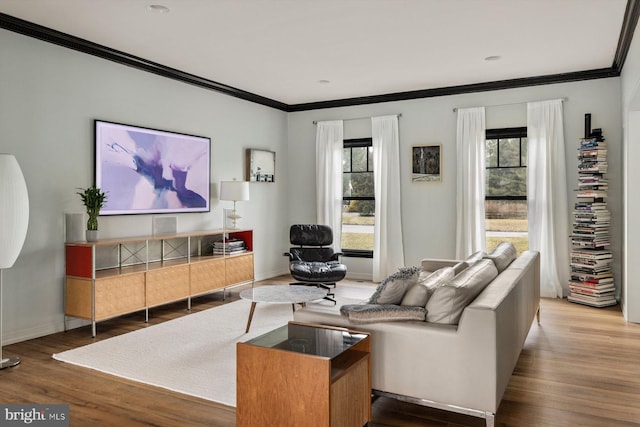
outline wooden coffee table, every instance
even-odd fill
[[[306,286],[274,285],[263,286],[252,288],[241,291],[239,295],[242,299],[248,300],[252,302],[245,333],[249,332],[250,327],[257,302],[266,303],[287,303],[292,305],[293,312],[295,310],[295,304],[300,304],[304,307],[307,302],[323,298],[327,295],[327,291],[321,288]]]

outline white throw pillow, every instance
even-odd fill
[[[470,255],[464,260],[468,265],[472,265],[478,261],[486,257],[487,253],[484,251],[477,251]]]
[[[477,262],[463,271],[451,281],[435,289],[434,293],[428,301],[426,306],[427,312],[426,320],[429,322],[445,324],[458,324],[464,308],[474,300],[480,293],[498,274],[498,272],[492,260],[484,259]]]
[[[420,273],[417,283],[411,286],[404,296],[401,302],[401,306],[415,306],[424,307],[436,288],[452,280],[455,276],[455,270],[451,267],[444,267],[432,273],[424,272]]]
[[[512,243],[508,242],[500,242],[496,247],[487,257],[493,261],[499,273],[503,271],[516,259],[517,255],[517,251]]]

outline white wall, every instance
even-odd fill
[[[93,119],[100,119],[212,137],[211,178],[215,190],[220,180],[243,177],[245,148],[260,148],[276,151],[276,183],[251,185],[251,200],[237,205],[245,225],[254,229],[256,279],[263,279],[287,272],[287,260],[281,255],[288,247],[288,226],[294,222],[315,222],[315,127],[311,121],[402,113],[400,121],[402,189],[402,214],[407,265],[415,265],[424,257],[453,257],[455,252],[455,107],[487,105],[487,127],[525,126],[526,117],[525,101],[569,97],[565,110],[569,200],[573,202],[577,161],[575,149],[583,132],[584,113],[592,113],[592,127],[602,127],[610,147],[610,203],[613,216],[612,235],[617,285],[620,277],[622,198],[621,94],[619,77],[608,79],[303,112],[289,114],[137,70],[0,29],[0,152],[15,154],[24,172],[30,194],[31,219],[24,248],[14,267],[4,272],[4,344],[60,331],[63,327],[64,238],[64,213],[84,210],[75,189],[93,184]],[[443,145],[443,183],[412,183],[410,179],[410,145],[438,143]],[[102,237],[150,234],[152,216],[100,217]],[[179,231],[222,227],[222,207],[232,207],[213,198],[211,213],[178,215]],[[369,119],[345,121],[346,138],[371,136]],[[628,78],[623,79],[625,100],[637,91],[640,69],[636,59]],[[371,261],[351,259],[350,272],[351,277],[371,278]],[[637,36],[632,49],[639,58]]]
[[[638,186],[640,182],[640,170],[634,162],[640,157],[640,25],[635,30],[634,38],[630,47],[621,78],[622,94],[622,114],[624,134],[624,215],[623,272],[622,303],[625,319],[632,322],[640,323],[640,284],[637,279],[640,274],[640,224],[637,219],[640,208],[640,196],[638,192]]]
[[[456,107],[487,106],[487,128],[526,126],[526,102],[567,97],[564,107],[568,192],[571,208],[575,200],[574,189],[577,185],[577,150],[579,139],[584,135],[584,113],[592,113],[592,128],[602,127],[609,146],[610,208],[613,216],[612,245],[616,260],[615,271],[619,287],[620,267],[622,190],[621,185],[622,150],[621,139],[620,78],[598,80],[550,85],[386,103],[291,113],[289,119],[289,175],[296,178],[288,182],[288,191],[296,196],[291,201],[289,219],[291,223],[315,220],[315,195],[313,187],[315,178],[315,127],[313,121],[357,118],[391,114],[403,114],[399,120],[403,233],[406,265],[417,265],[422,258],[451,258],[455,257],[456,179],[456,115],[452,110]],[[442,144],[442,183],[412,183],[410,179],[410,147],[416,144]],[[371,135],[369,118],[345,121],[345,138],[364,137]],[[350,275],[371,277],[371,263],[342,258],[349,265]]]
[[[216,196],[218,181],[244,177],[244,149],[261,148],[277,152],[276,183],[251,183],[251,201],[237,203],[243,226],[254,229],[255,269],[256,279],[263,279],[286,272],[286,262],[282,256],[282,248],[273,242],[282,242],[288,233],[287,210],[287,115],[283,112],[144,72],[0,29],[0,152],[11,153],[18,159],[26,179],[30,198],[30,217],[28,234],[21,254],[13,268],[4,271],[4,343],[14,342],[63,330],[64,237],[64,213],[84,211],[75,189],[93,184],[93,119],[99,119],[212,137],[211,178]],[[111,237],[150,234],[152,216],[103,217],[99,218],[101,237]],[[213,198],[210,213],[178,215],[178,231],[222,227],[222,207],[232,208],[231,202],[222,202]]]

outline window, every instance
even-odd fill
[[[527,127],[517,128],[492,129],[486,130],[486,190],[485,205],[487,250],[491,251],[500,241],[509,241],[513,243],[519,254],[528,248],[527,195]]]
[[[346,256],[373,257],[375,209],[373,166],[373,150],[371,138],[344,140],[343,157],[343,199],[342,222],[342,251]]]

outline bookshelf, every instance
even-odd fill
[[[608,188],[607,173],[607,146],[601,129],[590,129],[590,117],[588,113],[585,117],[585,138],[581,138],[578,150],[578,187],[576,195],[577,200],[574,206],[571,239],[571,261],[570,266],[571,274],[569,283],[570,293],[568,301],[596,307],[604,307],[617,304],[612,267],[613,255],[610,249],[610,237],[609,230],[611,216],[606,202]]]

